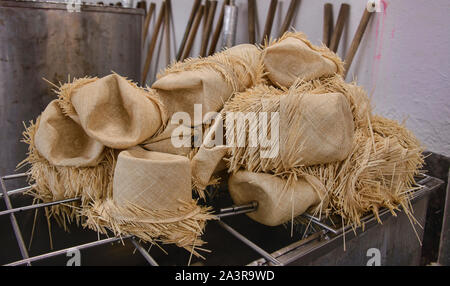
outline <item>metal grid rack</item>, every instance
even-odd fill
[[[67,199],[46,203],[41,203],[33,204],[21,207],[13,208],[10,197],[30,190],[34,186],[28,186],[7,191],[5,181],[28,177],[29,173],[21,173],[19,174],[4,176],[0,178],[2,192],[0,195],[5,202],[6,210],[0,211],[0,216],[9,215],[14,234],[19,248],[22,259],[5,265],[11,266],[26,265],[31,266],[33,262],[50,258],[55,256],[62,255],[75,248],[79,250],[95,247],[118,241],[130,240],[136,249],[151,266],[158,266],[158,263],[141,244],[135,236],[110,237],[75,246],[30,257],[24,242],[15,214],[23,211],[34,210],[59,204],[67,203],[79,200],[81,198],[75,198]],[[302,215],[305,219],[309,220],[310,224],[303,236],[305,238],[282,249],[271,254],[225,223],[222,219],[228,217],[255,211],[258,207],[256,201],[245,205],[235,206],[220,209],[215,213],[218,218],[215,222],[222,228],[239,240],[248,247],[260,255],[262,258],[249,265],[270,265],[281,266],[284,264],[275,257],[315,239],[323,240],[342,235],[351,230],[351,226],[343,227],[337,227],[333,222],[328,219],[321,220],[309,214]],[[427,183],[432,177],[424,176],[418,182],[418,186],[413,195],[413,200],[421,196],[430,189]],[[361,219],[363,223],[368,223],[377,219],[373,215],[369,215]],[[381,208],[379,216],[382,217],[389,214],[389,210]]]

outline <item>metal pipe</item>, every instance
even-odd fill
[[[234,1],[231,0],[229,6],[228,4],[225,8],[224,17],[224,21],[222,39],[222,47],[225,48],[229,48],[235,45],[237,19],[238,15],[238,10],[236,5],[234,5]]]
[[[55,201],[51,202],[35,204],[22,207],[14,208],[8,208],[8,210],[2,211],[0,212],[0,216],[8,214],[12,214],[17,212],[30,210],[45,207],[51,206],[59,204],[77,201],[81,199],[80,197],[75,197],[77,198],[73,198]],[[5,201],[7,197],[6,195],[5,199]]]
[[[131,241],[136,248],[147,261],[151,266],[159,266],[158,264],[148,252],[139,244],[134,237],[131,240]]]
[[[276,259],[271,255],[267,252],[252,242],[228,225],[222,221],[218,219],[217,223],[222,227],[244,243],[251,248],[268,260],[278,266],[282,266],[282,263]]]
[[[332,227],[331,227],[324,223],[319,220],[318,220],[313,216],[310,215],[306,213],[302,214],[303,217],[310,219],[310,221],[319,226],[333,233],[334,234],[338,234],[339,232],[339,230],[337,230]]]
[[[253,210],[256,210],[258,206],[258,203],[255,201],[253,201],[249,203],[244,205],[233,206],[225,208],[220,209],[219,212],[222,213],[238,211],[243,209],[247,209],[249,208]]]
[[[11,175],[9,175],[1,177],[1,179],[5,181],[8,180],[24,177],[30,175],[30,173],[26,172],[28,173],[22,173]]]
[[[9,196],[25,192],[34,188],[37,185],[33,184],[35,185],[20,188],[8,191],[7,190],[7,195]],[[0,193],[0,198],[2,198],[4,196],[3,193]]]
[[[29,258],[28,258],[7,264],[4,266],[17,266],[32,262],[50,258],[56,256],[64,254],[71,250],[75,248],[76,249],[80,250],[109,243],[112,243],[121,240],[130,238],[133,236],[126,236],[124,237],[116,237],[108,238],[88,243],[80,245],[73,247],[67,248],[60,250],[47,253]]]
[[[13,213],[10,213],[10,218],[14,233],[23,259],[25,259],[29,257],[29,255],[24,242],[22,235],[15,216]],[[4,201],[6,206],[8,210],[12,210],[12,205],[10,199],[8,195],[4,181],[4,178],[1,178],[0,181],[4,198]],[[30,262],[28,265],[31,266]]]

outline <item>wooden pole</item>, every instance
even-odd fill
[[[364,9],[364,12],[359,24],[357,30],[353,39],[349,50],[347,53],[344,63],[344,78],[345,78],[350,67],[354,57],[357,51],[361,41],[366,29],[368,23],[373,13],[370,12],[366,9]]]
[[[171,7],[171,0],[165,0],[165,7],[166,5],[164,18],[165,26],[164,30],[165,32],[165,41],[166,59],[166,66],[170,65],[171,58],[170,33],[170,27]]]
[[[154,29],[150,43],[148,49],[145,64],[144,66],[142,79],[141,84],[145,86],[145,81],[147,77],[150,66],[151,61],[158,37],[159,32],[161,27],[165,12],[165,2],[163,2],[160,9],[156,23]]]
[[[225,6],[229,4],[229,0],[225,0],[223,3],[220,13],[219,18],[216,25],[215,31],[214,31],[208,55],[212,55],[216,50],[216,47],[222,30],[224,18]]]
[[[185,31],[182,41],[181,41],[179,49],[177,55],[177,60],[180,60],[187,40],[192,27],[193,22],[196,14],[201,3],[201,0],[195,0],[193,5],[191,11],[187,25]]]
[[[139,8],[144,9],[145,12],[147,12],[146,7],[146,1],[139,1],[137,4],[136,8]]]
[[[255,14],[255,0],[248,0],[248,31],[249,43],[254,44],[256,43],[255,32],[255,21],[256,23]]]
[[[209,12],[210,4],[210,0],[205,0],[203,15],[204,15],[203,22],[202,31],[202,35],[205,32],[206,28],[207,21],[207,17]]]
[[[285,19],[280,30],[279,37],[281,37],[289,28],[292,22],[292,20],[298,5],[300,1],[298,0],[291,0]]]
[[[149,10],[146,16],[144,24],[143,37],[143,44],[144,46],[145,42],[148,32],[149,25],[151,21],[152,16],[153,16],[156,5],[155,3],[151,3],[149,9]]]
[[[202,41],[200,53],[200,56],[205,57],[207,53],[207,49],[211,32],[216,9],[217,5],[217,1],[213,0],[214,1],[210,1],[210,6],[208,11],[208,15],[205,14],[205,18],[207,15],[207,23],[205,32],[202,37]]]
[[[324,16],[323,23],[323,41],[322,39],[323,44],[329,47],[330,43],[330,35],[332,34],[333,26],[333,8],[331,3],[326,3],[324,6],[324,11],[323,18]]]
[[[347,21],[349,13],[350,6],[347,4],[343,3],[341,5],[337,21],[330,41],[330,45],[329,48],[334,52],[338,51],[337,50],[344,26]]]
[[[192,29],[189,35],[187,42],[186,48],[181,58],[182,61],[188,57],[189,57],[190,52],[197,33],[204,11],[204,5],[202,5],[197,12]]]
[[[270,5],[267,16],[265,26],[263,36],[262,34],[261,44],[264,44],[265,39],[270,40],[270,36],[274,18],[278,1],[276,0],[271,0]]]

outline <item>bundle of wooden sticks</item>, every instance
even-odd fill
[[[202,26],[201,44],[198,56],[204,57],[214,54],[218,48],[218,44],[224,24],[226,5],[235,5],[234,1],[223,0],[217,21],[214,28],[214,21],[218,4],[218,0],[194,0],[184,33],[176,54],[172,56],[170,47],[171,35],[170,37],[172,15],[171,0],[164,0],[161,4],[151,37],[149,41],[142,74],[141,83],[145,85],[158,39],[162,28],[164,32],[164,38],[166,61],[166,65],[170,64],[173,59],[180,61],[190,57],[199,28]],[[344,27],[348,19],[350,8],[349,4],[341,4],[337,20],[333,28],[333,5],[327,2],[324,6],[323,23],[323,44],[330,48],[333,52],[337,51]],[[349,69],[360,43],[372,13],[365,9],[345,59],[345,76]],[[270,0],[263,32],[258,43],[262,45],[270,40],[274,20],[279,0]],[[252,44],[257,43],[256,31],[257,19],[257,9],[255,0],[248,0],[248,42]],[[291,0],[277,37],[291,28],[293,19],[298,10],[300,0]],[[143,42],[145,45],[151,21],[156,9],[156,3],[150,3],[145,19],[143,33]],[[145,1],[140,1],[138,7],[146,9]]]

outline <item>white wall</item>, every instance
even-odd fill
[[[382,2],[383,11],[373,15],[348,75],[347,80],[354,78],[371,94],[376,112],[390,118],[401,120],[406,119],[406,124],[422,141],[429,150],[450,156],[450,53],[450,0],[386,0]],[[320,0],[301,0],[298,11],[293,22],[294,29],[305,33],[313,43],[319,44],[322,38],[323,4],[327,2],[333,3],[335,22],[342,2],[351,4],[349,21],[345,27],[337,54],[343,58],[353,38],[367,0],[328,1]],[[174,36],[177,49],[182,37],[190,12],[193,0],[172,0],[174,25]],[[244,43],[248,41],[247,28],[247,0],[236,0],[239,9],[237,43]],[[278,8],[271,36],[276,37],[291,0],[279,0]],[[270,0],[257,0],[259,25],[257,29],[261,35]],[[149,79],[155,78],[155,71],[165,67],[164,42],[159,54],[153,58],[159,59],[157,67],[154,62]],[[199,49],[200,29],[192,55],[197,56]],[[221,6],[222,0],[220,0],[216,13],[216,20]],[[157,10],[158,12],[161,1],[157,0]]]

